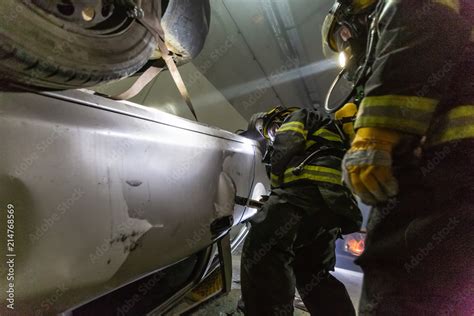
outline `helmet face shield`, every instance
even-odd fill
[[[263,133],[263,119],[260,118],[255,121],[255,128],[259,133],[260,134],[263,136],[264,136]]]
[[[333,13],[329,13],[325,18],[324,22],[323,22],[321,34],[322,38],[322,46],[324,55],[326,58],[330,58],[334,53],[336,48],[334,44],[335,44],[333,40],[332,34],[332,30],[334,26],[335,22],[335,18]]]
[[[353,51],[358,49],[350,46],[358,46],[365,47],[366,37],[366,30],[367,26],[364,21],[370,13],[370,9],[377,3],[377,0],[337,0],[326,17],[322,26],[323,53],[326,58],[334,58],[336,53],[344,51],[347,53],[348,48],[351,47]],[[363,42],[358,45],[357,42]]]
[[[276,139],[275,138],[277,131],[280,127],[282,122],[273,121],[269,126],[267,130],[268,136],[268,137],[272,142]]]
[[[295,107],[289,108],[278,106],[268,112],[262,121],[262,135],[268,140],[274,141],[277,131],[283,123],[288,116],[295,111],[299,109]]]

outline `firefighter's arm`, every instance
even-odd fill
[[[284,173],[287,166],[293,157],[304,152],[308,132],[306,126],[307,111],[303,109],[295,112],[284,122],[278,130],[273,145],[273,150],[271,158],[271,170],[272,186],[276,187],[280,184]]]
[[[357,131],[355,139],[343,162],[344,179],[353,192],[360,197],[365,203],[373,205],[384,201],[398,193],[398,184],[392,173],[392,158],[393,150],[401,140],[407,137],[420,138],[426,134],[439,101],[449,87],[447,85],[462,54],[462,50],[469,40],[470,31],[459,15],[459,9],[454,0],[425,0],[421,1],[389,1],[381,17],[379,26],[380,32],[372,74],[366,85],[365,93],[366,97],[362,100],[355,125]]]
[[[421,137],[426,134],[434,113],[440,100],[450,87],[448,86],[459,62],[463,57],[463,51],[470,41],[471,31],[471,26],[459,15],[458,0],[425,0],[411,1],[404,0],[400,1],[388,1],[379,21],[380,36],[376,49],[375,61],[372,68],[372,73],[365,86],[365,98],[362,100],[354,128],[383,128]]]

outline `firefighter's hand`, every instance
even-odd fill
[[[384,202],[398,193],[398,183],[392,173],[392,150],[399,141],[400,137],[399,133],[390,130],[379,128],[360,128],[357,132],[350,150],[346,153],[342,164],[344,181],[354,194],[360,197],[363,202],[369,205],[374,205],[381,202]]]

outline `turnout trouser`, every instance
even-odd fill
[[[313,205],[311,210],[301,208],[294,205],[277,195],[271,195],[263,208],[264,220],[253,223],[243,248],[241,268],[242,296],[245,306],[246,315],[293,315],[293,304],[296,287],[304,303],[312,315],[355,315],[354,309],[344,285],[331,275],[329,271],[333,270],[335,262],[335,241],[339,234],[339,230],[335,225],[335,220],[331,216],[329,211],[324,209],[322,202]]]
[[[358,315],[474,315],[474,178],[468,155],[453,155],[442,160],[433,168],[424,168],[424,163],[417,169],[405,170],[399,175],[400,191],[399,195],[387,203],[373,208],[369,222],[365,253],[357,260],[364,272],[364,282]]]

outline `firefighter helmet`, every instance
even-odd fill
[[[349,39],[359,37],[360,32],[356,17],[368,14],[374,8],[378,1],[379,0],[336,0],[336,1],[324,21],[322,27],[323,52],[326,57],[330,57],[336,53],[344,51],[348,45]]]
[[[274,140],[276,133],[278,129],[289,115],[300,108],[296,107],[292,107],[288,108],[281,106],[277,106],[271,110],[266,113],[262,118],[260,131],[263,136],[268,140]]]

